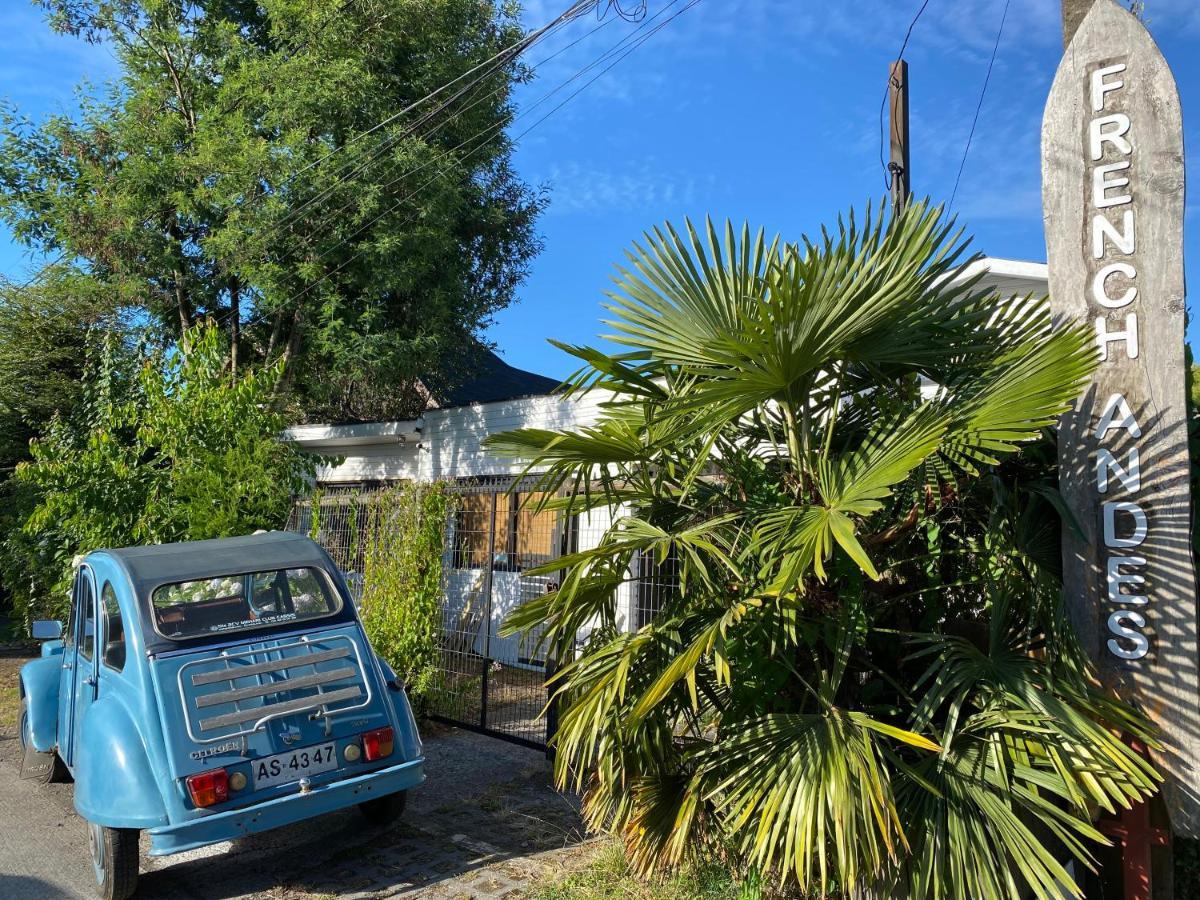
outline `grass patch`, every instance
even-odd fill
[[[757,900],[762,894],[751,886],[737,884],[728,870],[716,863],[688,866],[669,876],[652,880],[640,880],[630,869],[620,844],[614,841],[604,847],[586,867],[555,884],[544,887],[529,895],[529,900]]]
[[[0,735],[16,735],[20,707],[18,677],[19,667],[27,661],[27,657],[0,656]]]

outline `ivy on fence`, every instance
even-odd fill
[[[335,497],[314,496],[310,502],[309,535],[326,546],[342,569],[361,575],[361,617],[375,651],[398,673],[417,702],[428,697],[438,688],[443,590],[443,555],[447,525],[456,501],[445,482],[404,484],[374,492]]]

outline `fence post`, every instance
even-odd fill
[[[492,628],[493,604],[493,591],[498,494],[493,490],[490,494],[491,501],[486,574],[485,581],[486,612],[483,623],[484,631],[484,650],[482,664],[481,689],[480,728],[487,728],[487,722],[489,679],[491,665],[490,648],[490,640]]]

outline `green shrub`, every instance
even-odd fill
[[[196,325],[177,347],[130,347],[110,341],[92,369],[79,410],[69,418],[52,421],[43,437],[31,443],[31,460],[18,466],[9,493],[28,510],[4,543],[5,569],[18,621],[65,614],[72,557],[100,548],[224,537],[284,526],[294,494],[305,490],[318,460],[277,439],[289,420],[276,402],[279,365],[231,376],[225,339],[214,325]]]

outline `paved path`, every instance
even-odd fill
[[[576,806],[549,788],[548,766],[542,754],[469,732],[449,730],[426,739],[428,781],[410,794],[406,815],[398,824],[386,829],[368,827],[355,809],[180,855],[156,859],[143,856],[138,898],[297,900],[320,897],[518,898],[532,885],[545,883],[578,863],[582,833]],[[91,873],[85,829],[72,807],[71,785],[40,786],[17,779],[18,754],[16,740],[0,736],[0,899],[9,900],[91,897]]]

